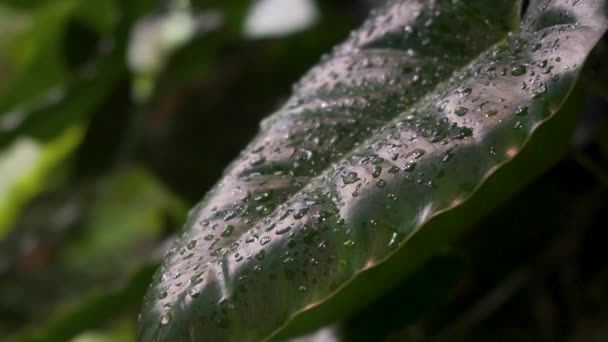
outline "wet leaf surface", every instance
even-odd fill
[[[262,122],[260,134],[227,169],[222,179],[190,213],[185,232],[166,257],[147,296],[139,329],[139,341],[260,340],[302,329],[313,314],[327,317],[348,309],[329,304],[331,298],[354,288],[363,273],[381,269],[397,252],[407,249],[433,218],[444,216],[474,199],[478,189],[522,150],[538,127],[558,111],[571,90],[586,57],[608,26],[605,0],[570,1],[562,0],[532,1],[520,24],[519,3],[511,1],[425,1],[395,1],[374,13],[366,23],[294,86],[294,94],[279,111]],[[512,184],[506,183],[493,196],[506,196]],[[406,260],[413,265],[417,257]]]

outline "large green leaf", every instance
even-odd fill
[[[462,0],[428,1],[404,0],[390,2],[298,83],[290,100],[276,113],[262,123],[260,134],[227,170],[223,178],[190,213],[185,232],[166,257],[145,300],[138,336],[141,341],[261,340],[295,335],[363,305],[426,260],[431,253],[543,169],[562,153],[568,137],[555,134],[565,129],[554,121],[541,127],[567,99],[586,56],[607,28],[608,6],[605,0],[533,0],[521,24],[519,1]]]

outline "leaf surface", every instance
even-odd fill
[[[568,97],[585,58],[606,29],[608,8],[604,0],[533,0],[523,20],[519,19],[520,4],[516,1],[430,1],[396,0],[374,13],[366,23],[298,82],[288,103],[262,123],[259,135],[227,169],[222,179],[191,212],[184,233],[166,257],[145,300],[138,336],[140,341],[263,340],[296,334],[364,304],[384,288],[369,285],[380,279],[388,283],[403,276],[448,238],[447,225],[468,226],[468,216],[430,229],[431,223],[467,207],[472,217],[483,212],[470,205],[487,182],[519,155],[538,127],[555,114]],[[538,155],[539,166],[531,163],[529,173],[508,175],[515,182],[494,186],[489,202],[508,195],[518,184],[537,173],[544,156]]]

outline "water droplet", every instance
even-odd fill
[[[275,234],[280,235],[284,234],[291,230],[291,227],[289,226],[285,226],[287,227],[284,227],[280,229],[278,229],[275,233]]]
[[[487,117],[491,117],[497,115],[498,113],[498,111],[494,109],[490,109],[492,110],[485,111],[487,112],[485,113]]]
[[[257,157],[251,160],[250,161],[250,165],[253,166],[258,166],[265,162],[265,157],[261,156],[257,156]]]
[[[197,243],[197,241],[196,240],[192,240],[186,245],[187,249],[194,249]]]
[[[382,171],[382,167],[378,165],[375,165],[373,171],[372,175],[375,179],[376,178],[380,176]]]
[[[344,246],[349,247],[349,248],[354,246],[355,244],[356,243],[352,240],[347,240],[349,241],[344,242]]]
[[[384,188],[386,186],[386,182],[383,180],[381,179],[376,182],[376,186],[380,188]]]
[[[393,233],[388,244],[388,248],[390,249],[394,249],[398,246],[401,239],[401,234],[397,233],[398,232],[393,232]]]
[[[159,300],[160,299],[163,299],[167,297],[168,295],[169,294],[165,291],[164,291],[162,292],[158,295]]]
[[[265,254],[266,254],[265,250],[260,250],[257,254],[256,252],[255,258],[259,260],[263,260],[265,258]]]
[[[373,165],[377,165],[381,164],[384,160],[383,158],[378,157],[374,157],[371,162]]]
[[[423,156],[426,152],[425,150],[418,148],[416,149],[415,149],[410,153],[417,159],[418,159]]]
[[[223,231],[222,230],[221,236],[223,237],[227,237],[231,235],[234,229],[234,226],[232,225],[227,225]]]
[[[264,193],[255,196],[254,199],[256,201],[260,202],[264,202],[270,199],[271,196],[269,192],[262,192]]]
[[[520,76],[526,73],[526,67],[523,65],[519,65],[514,67],[511,69],[511,75],[516,76]]]
[[[403,170],[407,172],[410,172],[414,170],[416,166],[416,162],[408,162],[410,163],[406,163],[403,167]]]
[[[459,116],[463,116],[467,114],[468,110],[467,108],[463,107],[459,107],[454,110],[455,114]]]
[[[265,236],[260,239],[260,245],[264,245],[270,242],[271,240],[271,238],[267,236]]]
[[[205,241],[210,241],[214,239],[214,236],[210,234],[208,236],[207,234],[204,238]]]
[[[517,108],[516,112],[514,113],[518,116],[526,116],[528,113],[528,107],[524,106],[525,107],[521,107]]]
[[[310,209],[306,208],[301,208],[297,210],[296,211],[293,216],[296,219],[300,219],[304,217],[308,211]]]
[[[228,211],[230,212],[227,212],[225,216],[223,218],[224,221],[228,221],[235,217],[236,217],[236,212],[232,211]]]
[[[466,96],[470,95],[472,92],[472,88],[468,87],[465,88],[460,91],[461,96],[465,97]]]
[[[342,179],[345,185],[351,184],[357,181],[358,180],[357,176],[358,176],[356,172],[346,172],[342,175]]]
[[[201,278],[201,274],[197,274],[193,276],[192,276],[190,280],[192,284],[198,284],[202,282],[204,280]]]
[[[193,298],[195,298],[199,296],[200,294],[200,290],[197,288],[193,288],[189,291],[189,295]]]
[[[165,325],[169,323],[171,323],[170,322],[172,318],[170,313],[165,313],[161,316],[160,321],[161,325]]]
[[[533,94],[534,92],[533,98],[536,99],[540,98],[541,97],[546,93],[547,89],[547,87],[545,83],[541,83],[534,91]]]

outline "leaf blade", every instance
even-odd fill
[[[384,13],[377,13],[362,29],[295,87],[295,95],[279,112],[262,123],[262,133],[227,171],[222,182],[210,192],[189,217],[188,230],[167,257],[148,296],[139,333],[140,339],[219,339],[252,340],[273,336],[296,316],[322,306],[326,300],[362,273],[385,262],[401,244],[405,244],[431,219],[463,204],[494,172],[518,154],[535,130],[558,110],[572,88],[583,60],[606,28],[606,16],[601,11],[604,1],[591,1],[579,5],[557,0],[532,2],[533,9],[519,32],[512,34],[473,26],[461,42],[474,55],[446,55],[423,44],[427,38],[441,41],[436,34],[456,29],[458,16],[446,15],[452,8],[463,14],[462,2],[443,2],[439,15],[433,5],[409,1],[393,2]],[[422,68],[409,79],[392,81],[387,78],[410,65]],[[410,41],[396,32],[420,30],[431,29]],[[552,10],[558,13],[547,26],[534,24]],[[488,4],[483,1],[470,1],[467,10]],[[411,16],[416,5],[422,6],[416,17]],[[414,20],[419,26],[408,28],[408,20]]]

